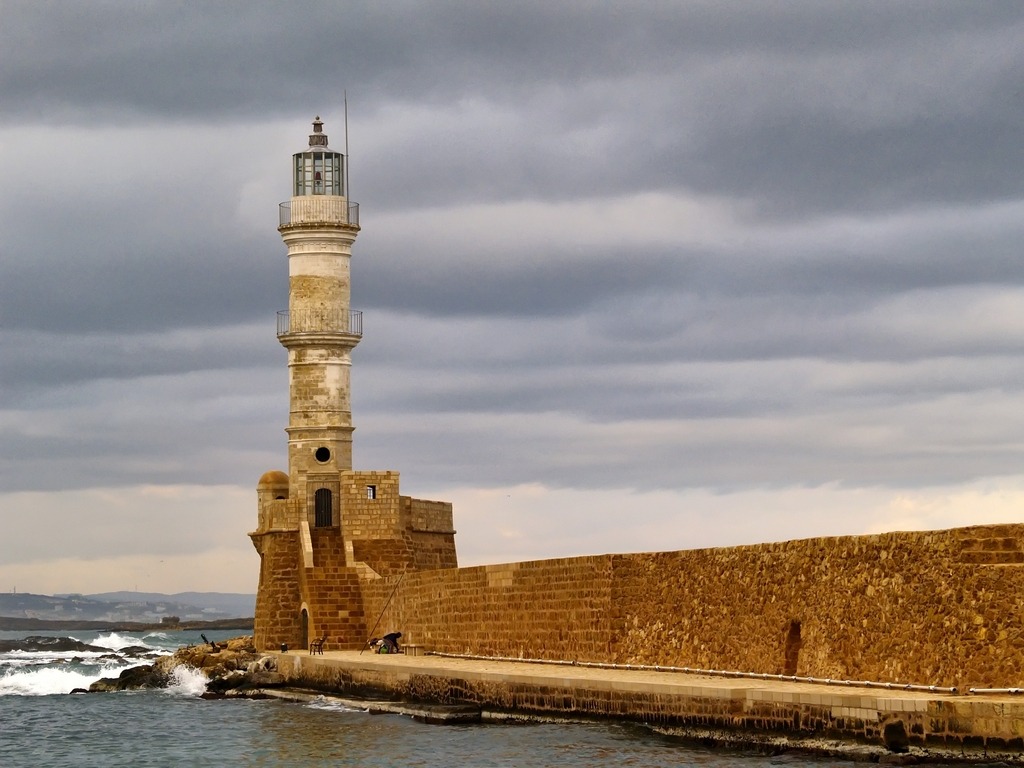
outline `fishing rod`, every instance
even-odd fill
[[[403,571],[398,581],[392,590],[373,627],[368,637],[360,651],[360,656],[368,645],[384,614],[391,602],[407,571],[407,566]]]

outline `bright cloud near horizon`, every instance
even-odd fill
[[[255,591],[259,560],[246,535],[256,524],[255,482],[267,469],[286,468],[287,372],[273,317],[288,304],[286,251],[277,232],[277,205],[290,195],[290,154],[304,149],[313,116],[322,116],[333,148],[344,150],[347,92],[352,196],[362,208],[353,261],[353,307],[364,312],[364,336],[353,357],[356,468],[399,470],[404,494],[453,501],[462,565],[610,552],[666,550],[1011,521],[1024,517],[1024,112],[1024,6],[1010,2],[784,0],[780,2],[583,3],[273,2],[49,4],[4,0],[0,19],[0,589],[30,592]]]

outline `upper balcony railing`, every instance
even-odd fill
[[[359,227],[359,204],[354,202],[343,202],[337,211],[331,211],[329,215],[333,216],[340,212],[340,223]],[[308,219],[304,217],[295,217],[294,223],[291,208],[291,201],[279,203],[279,225],[283,226],[295,223],[305,223]],[[310,196],[301,200],[313,200],[318,202],[339,200],[331,196]]]
[[[338,333],[362,337],[362,311],[344,310],[319,309],[303,310],[294,313],[287,310],[277,312],[277,333],[279,337],[287,334],[308,333]]]

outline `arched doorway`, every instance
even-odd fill
[[[300,625],[301,633],[301,648],[307,648],[309,644],[309,619],[307,610],[304,607],[301,611]]]

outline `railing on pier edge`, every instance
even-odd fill
[[[359,204],[355,202],[348,202],[345,217],[341,223],[359,227]],[[291,224],[291,202],[287,201],[279,204],[279,226],[283,226]]]
[[[353,310],[313,309],[315,310],[303,310],[296,313],[285,310],[277,312],[277,335],[281,336],[294,333],[320,333],[325,332],[345,334],[362,337],[362,312]]]

